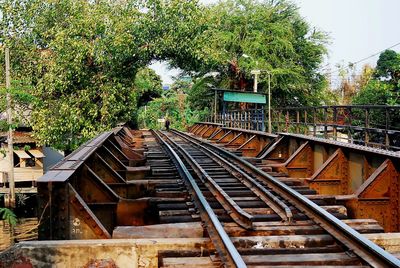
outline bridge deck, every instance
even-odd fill
[[[400,252],[400,235],[389,235],[382,232],[399,232],[398,178],[399,155],[393,153],[298,135],[279,134],[271,135],[263,132],[229,128],[216,124],[198,123],[189,130],[189,135],[177,132],[157,133],[119,128],[102,134],[82,146],[55,166],[38,181],[38,189],[40,213],[39,240],[76,240],[69,242],[24,242],[12,250],[19,252],[33,263],[43,262],[46,254],[37,254],[41,250],[61,253],[45,260],[50,264],[65,263],[84,267],[94,260],[100,261],[105,259],[122,268],[128,259],[139,268],[145,261],[151,267],[174,267],[187,266],[218,267],[222,264],[255,266],[310,265],[395,266],[399,264],[397,259],[364,238],[367,237],[393,254]],[[73,256],[79,250],[81,258],[71,258],[67,261],[64,256]],[[125,243],[128,251],[117,249]],[[137,247],[141,243],[140,250],[128,250]],[[96,241],[104,246],[95,247]],[[8,257],[9,265],[14,259]],[[90,242],[85,239],[97,239]],[[93,248],[86,254],[88,248]]]

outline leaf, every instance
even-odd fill
[[[10,224],[10,225],[15,226],[17,222],[17,218],[13,211],[11,209],[5,208],[0,208],[0,214],[2,218],[2,220],[4,220]]]

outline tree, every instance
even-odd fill
[[[342,65],[338,65],[339,75],[340,79],[341,79],[339,87],[336,91],[341,97],[341,104],[347,105],[354,101],[354,97],[358,95],[361,90],[365,88],[371,80],[375,71],[370,65],[366,64],[363,67],[360,73],[356,74],[355,66],[349,65],[351,66],[346,67]],[[350,67],[351,74],[349,74],[348,70]]]
[[[137,99],[137,103],[139,107],[144,105],[153,99],[160,97],[163,91],[162,86],[162,81],[159,75],[156,74],[155,71],[147,67],[148,68],[143,68],[138,71],[135,77],[134,84],[134,89],[133,93]]]
[[[197,95],[200,91],[195,88],[204,86],[206,79],[199,79],[193,83],[182,78],[175,81],[171,86],[169,90],[164,91],[160,98],[156,98],[147,103],[146,107],[140,107],[138,113],[138,118],[139,126],[144,127],[157,129],[164,126],[156,121],[159,119],[168,117],[171,123],[171,128],[184,129],[190,125],[203,119],[209,115],[210,109],[209,109],[211,101],[207,91],[203,91],[206,95]]]
[[[376,80],[371,80],[353,99],[352,103],[359,105],[395,105],[399,103],[397,94],[393,91],[393,85],[387,83],[382,81]]]
[[[171,85],[169,90],[172,92],[173,91],[177,93],[184,94],[188,93],[192,87],[193,85],[193,81],[184,76],[177,76],[179,77],[175,77],[174,83]]]
[[[183,63],[172,60],[173,64],[189,72],[195,70],[199,76],[209,72],[219,72],[222,78],[217,87],[222,85],[242,89],[246,87],[251,87],[252,77],[250,71],[254,69],[266,70],[272,72],[272,93],[275,106],[283,106],[293,104],[316,104],[321,100],[313,97],[326,86],[324,77],[317,73],[317,69],[326,51],[324,45],[327,38],[323,33],[311,28],[299,15],[296,6],[286,1],[265,1],[261,2],[249,0],[243,1],[232,1],[228,0],[209,7],[204,12],[206,21],[203,34],[196,39],[199,44],[192,48],[193,52],[187,57]],[[264,73],[261,77],[260,86],[265,91],[268,76]],[[251,57],[243,57],[243,53]]]
[[[157,96],[158,89],[156,76],[144,68],[153,60],[169,60],[172,66],[179,67],[196,78],[211,71],[219,72],[221,79],[216,82],[215,87],[237,80],[243,85],[252,81],[250,70],[257,68],[272,72],[273,99],[276,105],[303,104],[316,104],[325,80],[316,72],[325,52],[325,35],[311,28],[299,15],[295,6],[283,0],[261,2],[250,0],[230,0],[211,6],[203,6],[196,0],[100,1],[79,0],[1,0],[0,43],[11,47],[13,75],[30,98],[29,103],[32,109],[31,122],[35,136],[40,143],[50,145],[68,152],[100,132],[113,127],[118,123],[135,120],[138,106]],[[251,55],[251,60],[240,57],[244,53]],[[260,86],[265,85],[266,76],[262,76]],[[202,106],[198,110],[208,110]]]
[[[43,1],[33,0],[3,0],[0,6],[0,12],[4,15],[1,20],[1,42],[7,44],[13,51],[12,59],[13,77],[21,81],[30,88],[29,92],[33,98],[31,104],[33,108],[31,119],[34,135],[40,143],[50,145],[61,150],[70,151],[99,132],[113,127],[119,122],[126,122],[136,118],[137,102],[144,103],[161,90],[145,83],[154,81],[154,74],[141,68],[149,64],[152,59],[171,57],[186,47],[176,45],[185,40],[190,41],[192,29],[187,29],[186,23],[190,23],[192,12],[199,12],[196,1],[165,1],[161,0],[147,1],[144,6],[134,1],[126,1],[48,0]],[[130,94],[136,90],[143,91]],[[148,12],[144,11],[148,6]]]
[[[214,96],[214,91],[212,83],[215,81],[210,77],[207,77],[203,78],[198,78],[195,82],[191,88],[188,93],[188,99],[189,107],[193,110],[201,111],[207,108],[208,111],[210,111],[209,107],[210,108],[213,102]]]
[[[400,93],[398,90],[398,81],[396,84],[396,61],[395,52],[385,51],[380,56],[376,68],[373,73],[373,78],[370,71],[365,76],[370,78],[364,80],[364,85],[353,99],[351,104],[362,105],[400,105]],[[388,110],[371,109],[369,113],[369,125],[380,128],[385,128],[385,121],[389,114],[390,128],[395,129],[399,128],[398,123],[400,120],[400,114],[395,110],[388,109]],[[362,118],[364,112],[360,111],[358,116]],[[380,135],[371,134],[371,138]],[[363,122],[360,123],[362,126]],[[353,114],[358,114],[353,112]]]
[[[164,118],[168,118],[171,123],[171,128],[174,128],[184,130],[187,126],[192,124],[200,120],[202,115],[208,113],[208,111],[200,112],[192,110],[187,103],[180,105],[181,100],[178,93],[174,91],[170,91],[167,97],[164,95],[151,101],[144,107],[140,107],[138,111],[138,122],[140,127],[145,127],[155,129],[159,129],[164,127],[164,125],[158,122],[158,119]]]
[[[353,104],[386,105],[399,105],[400,103],[399,81],[400,75],[400,55],[394,51],[390,50],[386,50],[380,54],[375,70],[365,67],[359,83],[361,89],[352,101]]]
[[[17,1],[6,1],[2,7],[5,11],[10,6],[20,6],[18,15],[23,21],[23,27],[19,30],[14,17],[4,18],[3,29],[8,26],[7,33],[17,32],[20,34],[10,34],[6,41],[13,51],[13,71],[16,77],[20,77],[33,88],[30,92],[34,97],[31,121],[35,137],[43,144],[50,144],[56,148],[68,151],[75,149],[82,142],[90,138],[98,132],[113,127],[117,122],[129,120],[133,114],[135,105],[125,105],[136,101],[129,94],[133,86],[133,77],[140,64],[133,55],[140,43],[128,38],[125,42],[120,41],[134,28],[138,13],[128,6],[116,5],[101,1],[95,4],[85,1],[65,0],[67,1],[31,1],[30,5],[25,6]],[[27,44],[26,49],[22,48],[20,44]]]
[[[380,54],[379,59],[377,63],[375,74],[375,77],[379,79],[386,79],[398,89],[399,88],[400,88],[399,82],[400,76],[400,54],[399,54],[392,50],[387,50]]]

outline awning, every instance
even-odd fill
[[[14,154],[15,152],[19,158],[24,159],[30,159],[31,157],[31,156],[27,154],[24,150],[14,150]]]
[[[29,150],[30,155],[31,154],[36,158],[44,158],[45,156],[41,151],[37,150]]]
[[[238,102],[249,103],[266,104],[266,95],[264,94],[249,92],[239,92],[225,91],[223,94],[223,100],[229,102]]]

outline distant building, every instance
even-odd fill
[[[30,125],[31,110],[15,105],[14,110],[13,119],[18,123],[18,127],[13,133],[13,145],[14,151],[13,155],[14,159],[14,178],[16,187],[23,187],[35,185],[36,180],[53,165],[62,159],[65,156],[60,152],[49,147],[38,146],[36,141],[32,136],[32,129]],[[0,185],[5,185],[8,181],[9,164],[8,147],[8,132],[0,132]],[[0,112],[0,121],[7,121],[7,112]]]
[[[44,163],[43,163],[45,156],[43,153],[43,148],[36,145],[36,141],[32,137],[30,132],[18,131],[13,131],[14,159],[14,179],[17,187],[22,187],[28,184],[34,185],[38,178],[43,175],[44,169]],[[9,162],[7,136],[7,132],[0,132],[0,183],[3,185],[8,182]]]

